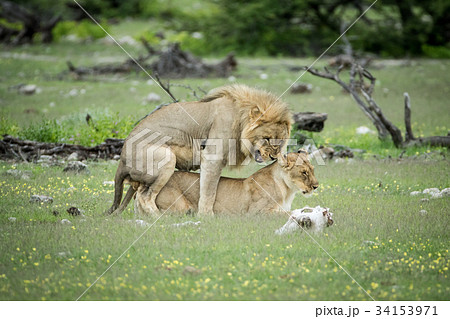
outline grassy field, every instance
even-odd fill
[[[430,196],[409,196],[410,192],[432,187],[445,188],[450,186],[448,154],[446,149],[412,148],[406,152],[406,158],[398,159],[400,152],[389,142],[381,142],[373,135],[358,136],[353,133],[361,124],[373,128],[353,101],[335,83],[305,75],[300,81],[314,84],[313,93],[306,95],[283,95],[293,110],[327,112],[329,116],[323,132],[311,135],[319,143],[335,143],[366,149],[365,159],[315,166],[320,188],[313,198],[295,197],[293,208],[318,205],[330,207],[336,223],[321,234],[299,232],[283,237],[273,233],[287,221],[287,216],[219,216],[211,218],[164,216],[149,229],[135,224],[131,205],[121,217],[106,217],[101,214],[112,203],[113,187],[102,182],[112,180],[117,166],[115,161],[88,162],[90,173],[77,175],[63,172],[63,166],[44,167],[39,164],[0,162],[0,300],[76,300],[142,233],[142,236],[80,300],[370,300],[371,296],[377,300],[448,300],[450,296],[449,274],[448,198],[421,200]],[[126,56],[118,47],[99,42],[61,43],[1,49],[0,58],[0,132],[29,137],[48,138],[91,145],[98,143],[114,129],[114,136],[125,137],[135,121],[151,111],[158,103],[142,103],[149,92],[158,93],[166,102],[170,99],[145,77],[136,73],[123,77],[93,78],[78,82],[68,76],[58,80],[58,74],[66,69],[65,61],[69,60],[78,65],[124,60]],[[391,66],[372,70],[378,79],[375,96],[386,115],[402,128],[403,117],[402,93],[406,91],[412,96],[413,128],[417,135],[447,134],[449,121],[448,96],[448,72],[450,61],[413,60],[406,65],[397,61],[378,61]],[[238,57],[239,69],[234,76],[238,82],[265,88],[280,95],[301,73],[289,71],[288,66],[309,65],[315,58],[303,59]],[[226,78],[173,80],[207,90],[231,82]],[[22,95],[10,87],[21,83],[36,84],[43,91],[30,96]],[[127,22],[124,28],[113,26],[111,32],[119,37],[144,27],[143,22]],[[54,202],[50,205],[30,203],[29,198],[34,194],[54,196]],[[239,171],[224,172],[229,176],[247,176],[259,166],[252,166]],[[85,123],[86,112],[90,114],[101,129],[99,134]],[[32,171],[29,179],[14,177],[6,172],[10,170]],[[72,205],[84,210],[84,217],[72,217],[65,211]],[[174,87],[175,95],[182,99],[193,100],[191,92]],[[190,220],[201,221],[201,225],[176,228],[169,225]],[[126,46],[133,55],[142,52],[139,47]],[[341,269],[338,262],[361,286],[367,294]],[[72,224],[61,224],[61,219],[69,219]],[[68,94],[73,89],[79,90],[77,95]]]

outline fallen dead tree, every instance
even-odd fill
[[[350,94],[360,108],[373,124],[378,132],[378,136],[381,140],[385,140],[390,136],[396,148],[403,148],[413,146],[420,146],[425,145],[450,147],[450,135],[444,136],[415,137],[411,128],[411,113],[410,98],[408,93],[404,93],[405,102],[404,106],[405,112],[404,120],[406,130],[403,138],[401,130],[390,121],[384,114],[382,110],[372,96],[374,90],[376,78],[370,72],[360,65],[356,63],[352,63],[350,69],[350,77],[348,82],[341,79],[340,74],[344,67],[343,65],[339,66],[334,74],[326,68],[322,71],[306,67],[302,68],[315,76],[331,80],[339,84],[344,90]]]
[[[205,63],[199,58],[181,49],[179,43],[173,43],[161,50],[157,50],[149,45],[144,39],[140,39],[147,52],[146,56],[141,56],[134,60],[128,59],[121,63],[112,63],[88,67],[77,67],[70,61],[67,62],[69,73],[77,79],[89,75],[120,74],[120,73],[141,72],[142,68],[151,73],[157,73],[163,77],[175,78],[196,77],[204,78],[205,77],[227,77],[238,65],[233,53],[228,54],[226,58],[215,64],[209,64]],[[67,74],[66,70],[62,75]]]
[[[67,157],[73,153],[77,153],[79,159],[113,159],[115,155],[120,155],[124,143],[124,139],[115,139],[111,138],[107,139],[101,144],[91,147],[81,146],[83,145],[56,143],[48,143],[24,140],[7,135],[6,134],[0,142],[0,160],[14,160],[30,162],[36,162],[42,155],[63,157]]]
[[[297,129],[304,130],[312,132],[321,132],[324,127],[324,123],[328,116],[326,113],[306,112],[299,112],[293,114],[294,124],[297,128]]]

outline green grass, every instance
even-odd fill
[[[362,125],[374,129],[354,102],[336,84],[307,74],[299,81],[313,83],[314,91],[307,95],[282,95],[293,111],[327,112],[329,116],[323,132],[311,134],[317,144],[335,143],[366,150],[364,160],[315,166],[320,185],[318,195],[311,198],[295,197],[293,208],[315,205],[331,207],[337,224],[312,237],[334,258],[377,300],[448,300],[450,296],[448,280],[448,198],[420,202],[421,197],[410,197],[409,192],[430,187],[449,188],[447,149],[411,148],[405,152],[406,159],[397,159],[402,151],[394,148],[391,142],[380,142],[375,135],[356,136],[355,128]],[[275,236],[274,231],[286,222],[287,216],[220,216],[209,218],[164,216],[83,296],[83,300],[364,300],[370,299],[307,234],[300,232],[286,236]],[[90,175],[62,173],[63,166],[44,167],[37,164],[0,163],[0,300],[75,300],[146,229],[126,222],[134,217],[130,206],[121,217],[103,217],[102,212],[112,203],[113,187],[102,183],[113,179],[117,162],[89,162]],[[125,60],[126,56],[118,47],[100,42],[75,43],[65,42],[16,48],[2,47],[0,70],[0,133],[36,139],[93,145],[108,137],[126,137],[135,121],[148,113],[159,103],[143,104],[144,97],[151,92],[159,93],[164,103],[171,100],[142,74],[93,78],[80,81],[67,77],[60,80],[57,75],[66,69],[65,61],[70,60],[77,66]],[[410,66],[393,66],[371,70],[378,79],[374,95],[385,113],[398,127],[403,127],[403,92],[408,91],[412,100],[412,123],[416,135],[446,135],[449,129],[447,70],[450,66],[450,60],[413,60]],[[292,59],[238,57],[239,69],[234,75],[238,82],[257,86],[280,94],[302,73],[289,71],[287,66],[309,65],[315,58]],[[127,21],[111,26],[111,31],[115,36],[136,35],[154,26],[155,21]],[[226,78],[173,80],[207,90],[230,83]],[[9,88],[20,83],[37,84],[43,91],[39,94],[25,96]],[[34,194],[54,196],[54,203],[48,206],[29,203],[29,197]],[[33,171],[31,180],[18,179],[4,173],[11,168]],[[202,226],[181,228],[162,227],[187,220],[201,220]],[[254,165],[239,171],[225,171],[226,176],[247,176],[260,167]],[[69,216],[65,209],[75,206],[85,211],[85,220]],[[183,100],[194,100],[189,90],[173,87],[174,95]],[[86,112],[92,116],[98,130],[85,123]],[[138,47],[125,46],[134,56],[143,51]],[[86,90],[85,94],[67,95],[73,89]],[[185,272],[187,265],[200,271],[196,274]],[[71,219],[72,225],[61,225],[62,218]],[[268,80],[260,80],[260,73],[268,74]],[[363,241],[372,241],[378,245],[366,245]],[[53,216],[53,210],[60,211],[60,216]],[[222,57],[210,57],[209,62]],[[426,217],[419,210],[427,210]]]
[[[287,221],[287,216],[219,216],[211,218],[164,216],[83,296],[83,300],[343,300],[366,300],[370,299],[317,244],[318,243],[377,300],[448,300],[450,294],[448,282],[448,198],[420,202],[423,196],[411,197],[409,192],[431,187],[449,187],[448,162],[438,161],[360,161],[349,164],[331,164],[317,167],[317,176],[321,184],[318,195],[307,199],[297,195],[292,208],[314,205],[328,206],[334,213],[335,225],[320,234],[312,234],[316,243],[303,232],[278,237],[273,232]],[[89,175],[64,174],[61,167],[42,168],[38,165],[20,164],[12,167],[22,170],[32,170],[34,176],[29,180],[19,180],[3,174],[13,166],[5,163],[0,169],[2,180],[0,187],[0,224],[2,228],[0,250],[0,300],[75,300],[146,229],[126,222],[133,217],[130,206],[122,217],[103,217],[102,212],[111,204],[112,186],[102,186],[103,180],[112,180],[116,162],[91,162]],[[29,203],[29,196],[36,193],[53,196],[55,201],[49,206]],[[201,227],[172,228],[167,225],[188,220],[201,220]],[[85,210],[85,218],[71,217],[64,210],[73,205]],[[198,275],[186,272],[187,265],[199,269]],[[60,225],[63,218],[69,218],[74,225]],[[59,217],[52,216],[53,209],[61,213]],[[429,213],[425,216],[419,213],[423,208]],[[8,217],[17,217],[15,222],[8,221]],[[363,241],[378,243],[367,245]]]

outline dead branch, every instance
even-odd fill
[[[74,75],[76,79],[80,79],[85,76],[90,75],[96,75],[137,72],[143,71],[139,66],[151,73],[157,73],[162,77],[174,78],[197,77],[208,77],[212,76],[221,77],[226,77],[237,68],[237,62],[233,54],[231,53],[217,64],[206,64],[200,59],[181,49],[178,43],[169,44],[166,48],[159,50],[154,49],[145,39],[141,38],[141,42],[145,49],[147,54],[136,59],[137,64],[132,59],[128,59],[121,63],[113,63],[100,65],[89,67],[75,67],[69,60],[68,64],[69,74]],[[64,72],[60,75],[63,75],[68,72]]]
[[[41,155],[44,155],[66,157],[75,152],[78,153],[78,157],[81,159],[111,159],[116,155],[120,155],[123,146],[124,140],[110,138],[105,140],[105,142],[92,147],[81,146],[83,145],[56,143],[48,143],[25,140],[6,135],[0,141],[0,160],[6,160],[11,159],[27,161],[37,161]]]
[[[161,81],[157,72],[155,72],[154,75],[155,80],[156,80],[159,85],[172,99],[175,103],[178,101],[174,96],[170,90],[170,83],[168,80],[167,85],[164,85]]]
[[[376,79],[370,72],[360,65],[353,63],[350,69],[350,78],[348,83],[344,82],[339,76],[343,66],[339,67],[336,73],[331,73],[326,67],[324,72],[306,67],[302,68],[315,76],[321,77],[327,79],[332,80],[340,85],[344,90],[348,92],[357,103],[360,108],[371,121],[376,128],[378,133],[378,137],[383,140],[390,136],[394,144],[398,148],[403,148],[411,146],[420,146],[425,145],[450,147],[450,136],[438,136],[415,138],[411,128],[411,114],[410,99],[408,93],[404,93],[405,101],[405,136],[404,140],[401,130],[390,121],[386,117],[372,96]],[[369,85],[364,81],[369,80]]]

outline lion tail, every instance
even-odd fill
[[[126,177],[127,176],[123,174],[123,170],[121,169],[121,165],[123,165],[122,161],[119,161],[119,166],[116,172],[115,179],[115,184],[114,201],[112,205],[104,214],[109,215],[116,211],[120,204],[121,203],[124,185],[124,181]]]
[[[136,189],[132,186],[130,186],[122,202],[118,208],[112,213],[115,214],[119,214],[123,212],[133,197],[136,192]]]

